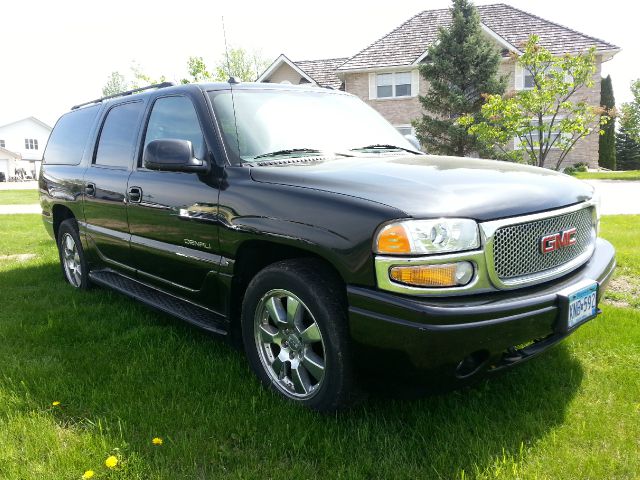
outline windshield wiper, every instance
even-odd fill
[[[387,150],[399,150],[409,152],[418,155],[423,154],[415,150],[405,148],[394,145],[386,144],[373,144],[367,146],[350,149],[353,151],[374,150],[378,150],[382,151]]]
[[[318,149],[306,148],[297,148],[293,149],[285,149],[267,153],[258,155],[252,158],[255,160],[256,159],[272,157],[287,155],[298,154],[317,154],[322,153]]]

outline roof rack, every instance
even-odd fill
[[[73,106],[70,110],[74,110],[84,106],[92,104],[97,103],[110,99],[129,95],[150,89],[155,89],[164,88],[177,85],[172,82],[161,82],[163,83],[154,84],[144,87],[134,89],[111,95],[100,98],[80,104]]]

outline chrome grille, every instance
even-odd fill
[[[504,226],[496,230],[493,241],[493,252],[495,273],[501,280],[505,280],[523,277],[559,267],[575,259],[588,250],[594,241],[592,208],[584,208],[574,212],[520,224]],[[577,229],[575,244],[544,254],[540,250],[540,243],[543,236],[562,231],[573,227]]]

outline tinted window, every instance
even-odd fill
[[[134,150],[140,117],[143,111],[144,105],[140,102],[119,105],[110,110],[103,125],[95,158],[95,164],[107,166],[122,167],[127,167],[130,165]]]
[[[150,142],[157,139],[175,139],[188,140],[192,143],[194,154],[197,158],[204,158],[204,141],[202,131],[193,104],[187,97],[167,97],[158,99],[154,105],[149,120],[144,145],[146,146]]]
[[[95,106],[77,110],[64,115],[57,122],[52,132],[45,151],[44,158],[44,163],[49,164],[57,164],[76,165],[80,163],[92,128],[99,110],[99,106]]]

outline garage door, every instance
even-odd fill
[[[9,161],[6,159],[0,159],[0,172],[4,173],[4,177],[5,181],[7,181],[9,177],[8,164]],[[0,175],[1,178],[3,176],[1,175]]]

